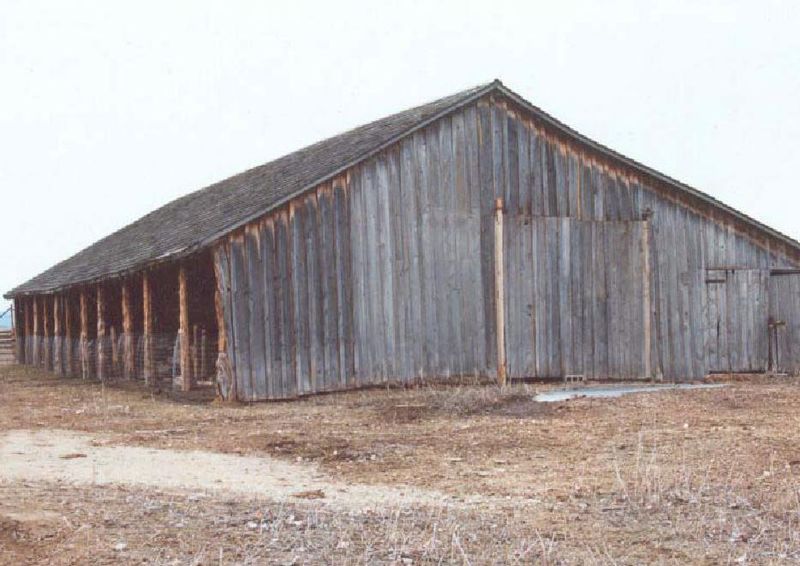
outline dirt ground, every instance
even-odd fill
[[[544,385],[516,385],[505,389],[469,383],[322,395],[297,401],[239,405],[216,404],[205,391],[184,398],[131,383],[101,384],[56,378],[28,367],[0,368],[0,563],[306,564],[566,563],[796,563],[800,556],[800,385],[795,379],[761,378],[734,382],[727,388],[632,395],[613,399],[580,399],[541,405],[532,398]]]

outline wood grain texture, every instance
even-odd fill
[[[494,198],[505,198],[503,261],[506,361],[510,377],[558,377],[571,372],[602,378],[697,379],[718,363],[730,364],[728,341],[754,345],[736,361],[737,367],[759,368],[766,339],[763,316],[774,295],[789,292],[751,276],[727,290],[723,301],[704,283],[709,268],[766,269],[786,264],[785,256],[754,241],[724,219],[665,193],[664,188],[553,134],[549,127],[502,100],[485,98],[427,126],[261,220],[256,231],[230,236],[232,293],[223,304],[237,323],[235,356],[241,399],[278,398],[385,382],[461,374],[497,375],[497,354]],[[738,329],[717,333],[714,325],[722,312]]]

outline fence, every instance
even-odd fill
[[[167,381],[179,382],[182,378],[180,361],[181,351],[180,333],[147,334],[130,334],[111,335],[98,339],[67,338],[63,336],[49,337],[32,335],[21,337],[25,363],[51,370],[58,375],[85,378],[98,378],[103,380],[128,379],[145,380],[154,384]],[[195,339],[190,341],[190,371],[194,382],[213,381],[216,373],[216,336],[202,331],[195,333]]]

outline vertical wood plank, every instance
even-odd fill
[[[133,378],[135,371],[134,325],[133,320],[131,293],[130,283],[127,279],[122,282],[121,303],[123,334],[123,377],[128,380]]]
[[[72,302],[74,299],[74,293],[68,292],[63,296],[64,328],[64,359],[65,375],[72,376],[76,375],[74,353],[74,336],[73,327],[74,323],[72,314],[73,310]]]
[[[52,370],[52,345],[51,328],[49,312],[49,298],[46,294],[41,296],[42,318],[43,342],[42,355],[42,365],[45,370]]]
[[[262,276],[264,283],[262,290],[263,304],[264,352],[266,376],[265,391],[266,398],[282,398],[282,374],[279,336],[280,318],[277,313],[278,307],[276,299],[279,282],[276,273],[275,250],[275,217],[271,216],[263,221],[260,227]]]
[[[109,375],[108,370],[109,358],[107,328],[107,308],[105,294],[105,287],[101,284],[96,285],[96,302],[97,324],[96,348],[97,356],[97,367],[96,371],[97,377],[100,381],[105,381]]]
[[[53,370],[59,376],[63,377],[65,374],[62,354],[64,341],[62,325],[62,296],[55,293],[52,297],[53,307]]]
[[[88,302],[86,289],[82,287],[80,291],[79,302],[80,300],[80,347],[81,375],[82,379],[87,379],[91,377],[91,367],[88,338],[89,327],[88,312]]]
[[[183,391],[189,391],[192,386],[192,375],[190,333],[189,305],[187,275],[185,265],[181,264],[178,271],[179,303],[179,333],[180,355],[179,359],[180,363],[180,382],[176,386]]]
[[[246,335],[250,357],[250,363],[252,394],[251,400],[262,400],[268,398],[267,389],[267,382],[269,378],[266,361],[268,356],[265,346],[265,287],[266,283],[262,258],[262,247],[260,223],[252,222],[245,229],[243,242],[246,255],[246,274],[248,291],[246,299],[248,314],[248,331]]]
[[[250,314],[248,299],[250,291],[248,283],[247,258],[244,233],[240,231],[229,238],[230,244],[230,273],[232,324],[233,331],[230,338],[236,342],[233,351],[235,355],[234,364],[235,383],[233,391],[237,400],[244,401],[249,401],[253,399],[253,389],[251,373],[251,357],[249,336]]]
[[[143,319],[143,376],[147,385],[155,385],[155,372],[153,323],[152,292],[150,275],[146,270],[142,275],[142,297]],[[85,301],[85,293],[81,293],[81,305],[82,333],[83,331],[83,324]]]
[[[504,296],[505,292],[504,275],[503,240],[503,199],[498,197],[495,201],[495,255],[494,259],[495,293],[497,352],[497,380],[499,385],[504,386],[506,382],[506,355],[505,332],[505,305]]]

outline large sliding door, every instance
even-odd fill
[[[504,244],[506,345],[509,377],[513,378],[536,377],[558,377],[570,374],[582,374],[588,377],[633,379],[651,377],[653,364],[652,313],[651,307],[652,285],[645,221],[580,221],[569,218],[509,216],[506,220]]]

